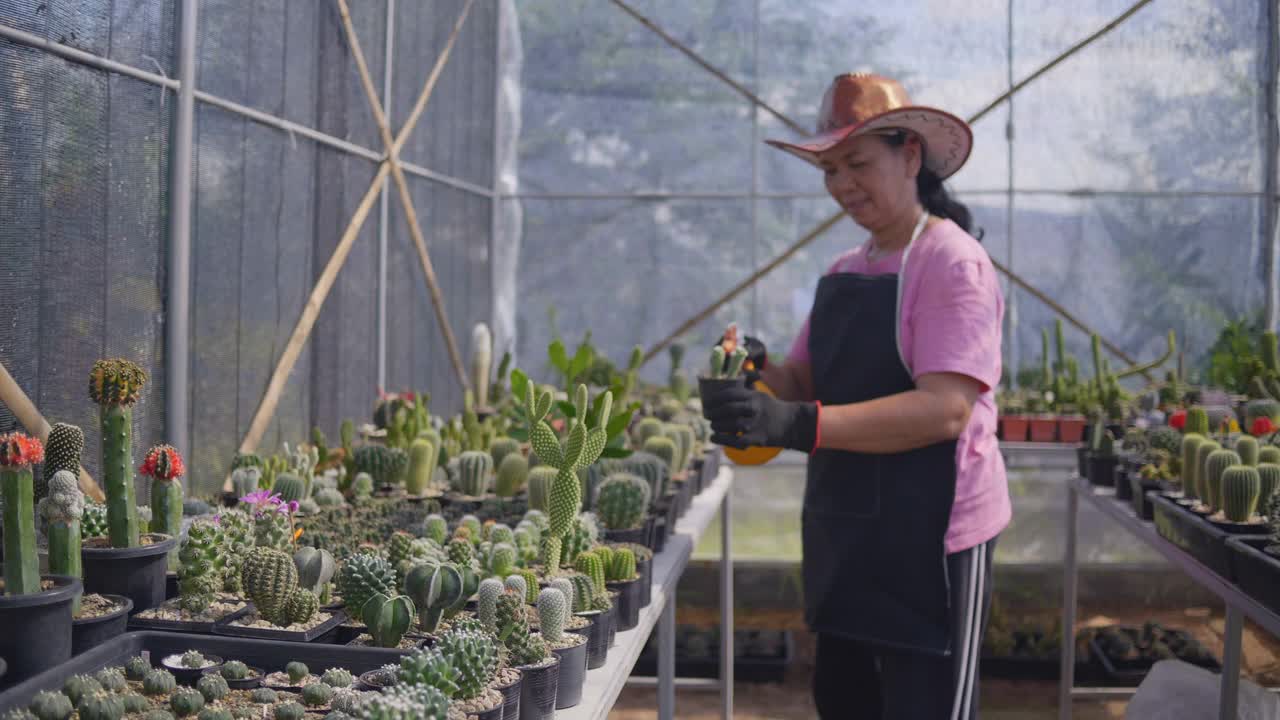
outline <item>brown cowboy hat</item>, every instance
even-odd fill
[[[824,95],[817,122],[817,134],[804,142],[794,143],[766,139],[766,143],[817,165],[819,154],[852,137],[869,134],[882,134],[896,130],[907,130],[921,137],[925,150],[923,163],[943,180],[958,171],[968,159],[973,143],[972,130],[964,120],[939,109],[912,104],[904,88],[895,80],[868,73],[847,73],[836,77]]]

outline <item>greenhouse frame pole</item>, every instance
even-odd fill
[[[389,191],[384,183],[379,200],[379,220],[377,261],[378,281],[376,300],[377,385],[380,390],[386,390],[387,344],[387,273],[389,218]],[[392,86],[392,75],[394,58],[395,0],[387,0],[385,28],[383,93],[383,104],[387,117],[391,118]]]
[[[197,31],[197,0],[181,0],[177,42],[178,64],[178,86],[173,132],[173,147],[170,170],[169,207],[169,234],[167,268],[167,297],[165,301],[165,425],[167,442],[183,453],[189,453],[189,387],[192,167]]]
[[[1280,30],[1280,7],[1272,2],[1267,4],[1267,69],[1264,116],[1266,145],[1266,155],[1264,159],[1264,207],[1263,267],[1266,274],[1265,287],[1265,325],[1267,329],[1275,330],[1280,319],[1280,290],[1277,286],[1280,280],[1277,276],[1277,258],[1280,254],[1280,199],[1277,195],[1277,173],[1280,163],[1280,125],[1279,108],[1280,94],[1277,89],[1280,82]]]

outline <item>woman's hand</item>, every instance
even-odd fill
[[[741,449],[752,446],[789,448],[808,453],[815,449],[818,429],[818,407],[816,403],[784,401],[742,386],[720,388],[702,399],[703,414],[711,422],[713,433],[710,439],[715,443]]]

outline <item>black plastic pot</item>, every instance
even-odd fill
[[[380,690],[393,684],[395,680],[393,675],[387,671],[380,668],[378,668],[362,673],[359,677],[359,682],[369,689]]]
[[[494,687],[502,693],[504,699],[501,717],[515,719],[519,717],[520,709],[520,698],[523,681],[523,673],[521,677],[509,685]]]
[[[1166,497],[1152,493],[1148,498],[1152,501],[1154,510],[1154,522],[1158,533],[1168,541],[1191,555],[1218,575],[1232,582],[1236,582],[1226,542],[1232,535]],[[1263,535],[1267,534],[1266,526],[1252,526]]]
[[[1131,487],[1131,500],[1135,513],[1143,520],[1149,522],[1153,520],[1153,507],[1147,495],[1148,492],[1161,492],[1167,489],[1167,484],[1161,481],[1144,479],[1140,474],[1134,473],[1129,476],[1128,480]]]
[[[600,611],[585,611],[575,614],[579,616],[592,621],[591,627],[577,632],[585,632],[588,639],[587,648],[587,669],[596,669],[606,664],[609,646],[608,637],[607,617]]]
[[[112,613],[98,617],[74,619],[72,623],[72,655],[78,655],[111,639],[125,632],[129,619],[129,613],[133,607],[132,602],[128,597],[116,595],[104,596],[120,604]]]
[[[1088,472],[1087,476],[1090,484],[1097,486],[1114,487],[1114,472],[1119,460],[1117,456],[1113,455],[1107,456],[1090,454],[1088,458]]]
[[[179,579],[176,572],[166,572],[165,599],[168,600],[176,597],[180,594],[179,587]]]
[[[581,702],[582,692],[586,674],[586,657],[587,643],[583,642],[576,646],[561,650],[557,649],[553,650],[560,660],[555,703],[555,709],[564,709],[576,706]]]
[[[620,543],[634,543],[648,546],[648,533],[647,528],[643,523],[640,527],[631,529],[605,529],[604,538],[605,542]]]
[[[190,686],[194,686],[201,676],[210,670],[218,671],[224,663],[223,659],[216,655],[204,654],[205,659],[213,661],[214,665],[196,669],[184,667],[178,664],[165,663],[166,657],[153,658],[152,662],[159,665],[173,674],[178,683]],[[172,653],[176,655],[181,653]]]
[[[640,608],[648,607],[651,601],[652,579],[652,558],[642,560],[637,557],[637,573],[640,577],[638,582],[640,586]]]
[[[1087,477],[1089,472],[1088,465],[1088,461],[1090,453],[1090,449],[1087,443],[1086,437],[1086,444],[1076,448],[1077,464],[1078,474],[1082,477]],[[1090,428],[1086,427],[1086,434]]]
[[[1113,471],[1112,480],[1113,486],[1116,492],[1115,498],[1120,501],[1132,502],[1132,488],[1129,479],[1131,474],[1127,463],[1122,462],[1116,465]]]
[[[330,641],[336,644],[345,645],[363,634],[367,631],[367,627],[363,625],[354,626],[344,623],[333,628]]]
[[[553,720],[555,714],[560,664],[560,656],[554,656],[554,662],[544,667],[538,668],[527,666],[518,667],[522,674],[519,713],[519,720]]]
[[[253,608],[246,602],[243,607],[228,614],[216,620],[197,622],[166,620],[155,618],[144,618],[134,615],[128,619],[128,625],[130,630],[147,630],[211,634],[215,625],[219,622],[233,620],[243,616]]]
[[[607,590],[616,592],[618,597],[614,600],[615,622],[616,630],[625,631],[635,628],[639,623],[639,616],[642,605],[642,584],[640,579],[629,581],[606,583]]]
[[[1227,542],[1234,579],[1242,590],[1256,601],[1274,613],[1280,613],[1280,560],[1265,551],[1266,547],[1272,543],[1270,537],[1250,536],[1231,537]]]
[[[134,632],[119,636],[29,680],[0,693],[0,716],[15,708],[26,707],[37,692],[61,687],[68,677],[78,674],[91,674],[104,667],[122,665],[131,657],[145,654],[157,658],[194,649],[203,653],[238,659],[253,667],[272,671],[283,670],[287,663],[296,660],[314,668],[342,667],[356,675],[389,663],[399,663],[400,654],[389,650],[365,648],[351,648],[309,644],[289,644],[214,636],[149,632]]]
[[[505,697],[504,701],[493,708],[489,710],[475,713],[470,713],[469,717],[477,718],[477,720],[502,720],[505,710]]]
[[[666,527],[667,521],[665,515],[654,518],[654,525],[651,541],[648,545],[655,553],[660,552],[664,549],[667,536]]]
[[[21,595],[0,595],[0,656],[8,662],[8,672],[0,682],[0,686],[7,686],[17,683],[67,661],[72,655],[72,603],[82,591],[81,582],[75,577],[58,575],[43,575],[42,579],[52,581],[54,587],[40,592]]]
[[[290,631],[275,629],[247,627],[234,625],[233,620],[223,619],[214,625],[213,630],[214,635],[223,635],[237,637],[292,642],[311,643],[346,621],[346,614],[341,611],[334,611],[328,620],[304,631]]]
[[[149,534],[151,538],[160,538],[151,544],[128,548],[92,547],[86,545],[82,547],[83,580],[85,592],[91,593],[125,595],[133,601],[133,614],[157,606],[166,599],[166,579],[168,554],[176,545],[176,539],[167,535]]]
[[[612,607],[608,610],[604,612],[605,617],[604,621],[606,625],[609,647],[612,648],[615,644],[618,620],[618,601],[617,594],[607,590],[611,596]]]
[[[250,690],[258,687],[261,685],[266,674],[261,668],[249,667],[251,674],[249,677],[241,679],[224,679],[230,689],[237,690]],[[205,669],[203,674],[216,674],[221,675],[221,667]]]

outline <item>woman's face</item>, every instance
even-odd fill
[[[891,146],[883,136],[864,135],[855,137],[819,154],[819,161],[824,171],[826,186],[833,199],[860,225],[873,233],[890,225],[914,208],[917,201],[916,178],[920,168],[921,147],[917,138],[910,134],[903,145]]]

